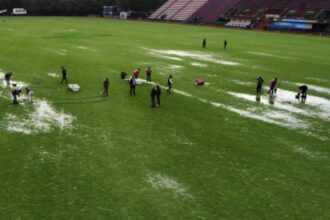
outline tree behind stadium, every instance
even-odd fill
[[[167,0],[0,0],[0,9],[6,9],[11,11],[12,8],[26,8],[30,15],[60,15],[73,16],[96,15],[100,15],[102,11],[102,7],[106,5],[114,5],[118,6],[123,10],[130,10],[144,12],[148,12],[152,11],[156,9]]]

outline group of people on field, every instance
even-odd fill
[[[308,86],[306,85],[302,85],[298,87],[298,91],[299,90],[295,98],[302,101],[303,103],[305,102],[307,98],[307,94]],[[278,79],[276,76],[275,78],[271,80],[269,84],[269,88],[268,93],[270,97],[271,98],[273,98],[274,95],[276,95],[278,86]],[[262,92],[262,88],[263,86],[264,80],[261,75],[256,79],[257,80],[256,93],[256,100],[259,101],[260,101],[260,97]]]
[[[13,73],[11,72],[5,74],[5,78],[6,86],[11,88],[12,89],[11,93],[13,101],[12,99],[12,101],[15,105],[19,103],[18,100],[19,102],[20,95],[22,91],[22,88],[16,83],[12,83],[11,78],[12,80]],[[28,102],[32,104],[33,102],[33,97],[34,93],[31,88],[27,87],[26,86],[25,90],[27,97]]]
[[[136,95],[136,86],[144,81],[140,79],[140,68],[135,68],[132,73],[128,80],[129,88],[129,93],[132,97]],[[150,94],[151,100],[151,107],[156,107],[160,106],[161,87],[158,85],[154,85],[151,90]],[[307,98],[308,85],[302,85],[298,87],[299,91],[295,97],[297,99],[305,102]],[[276,77],[270,81],[268,93],[270,98],[276,95],[278,84],[278,78]],[[256,100],[260,101],[264,80],[262,76],[260,76],[255,80],[257,80],[256,93]],[[18,100],[22,91],[21,88],[16,87],[16,84],[12,84],[13,91],[11,92],[13,99],[13,104],[18,104]],[[103,96],[109,96],[109,92],[110,82],[108,77],[103,82]],[[173,84],[173,77],[171,73],[167,79],[167,84],[166,82],[167,89],[167,93],[171,93],[172,88]],[[67,76],[67,71],[64,66],[61,66],[62,77],[60,82],[66,84],[68,83]],[[152,70],[150,66],[148,66],[145,71],[146,81],[147,83],[151,83]],[[30,87],[25,88],[29,103],[33,103],[33,97],[34,93]],[[5,79],[7,87],[10,87],[11,83],[12,72],[8,72],[10,73],[5,74]],[[205,84],[204,80],[199,76],[195,81],[195,86],[202,86]],[[121,72],[120,77],[124,80],[129,75],[125,72]],[[207,40],[205,37],[202,41],[202,47],[206,48],[207,44]],[[223,45],[224,49],[226,49],[228,44],[227,40],[224,40]]]
[[[207,40],[205,37],[202,41],[202,47],[205,48],[207,47]],[[225,49],[226,51],[228,44],[227,40],[224,40],[223,45],[224,51]]]
[[[19,104],[19,100],[22,92],[22,88],[17,84],[18,83],[12,82],[12,76],[15,75],[11,72],[5,74],[5,79],[6,87],[10,88],[12,89],[11,93],[12,97],[12,102],[14,105]],[[34,91],[30,88],[32,87],[26,87],[25,89],[27,100],[30,104],[33,104]],[[61,69],[62,75],[61,83],[68,83],[67,76],[67,72],[66,70],[62,65]]]
[[[136,86],[141,79],[140,78],[140,72],[141,70],[142,69],[138,68],[133,70],[132,74],[128,80],[129,88],[129,94],[135,96],[136,94]],[[153,86],[150,93],[151,99],[151,107],[156,107],[160,106],[160,102],[161,88],[159,85],[154,85],[156,86]],[[146,82],[151,84],[152,80],[151,81],[152,70],[150,66],[148,66],[145,72],[146,76]],[[167,91],[170,95],[172,87],[173,83],[173,78],[172,74],[170,74],[167,80]],[[125,79],[128,74],[124,72],[121,72],[121,79]],[[104,86],[104,91],[108,90],[108,88],[105,83]],[[105,93],[109,94],[106,92],[105,92]]]
[[[17,104],[21,93],[23,88],[20,88],[14,83],[11,84],[11,79],[14,73],[10,72],[5,74],[5,78],[6,86],[13,88],[11,93],[13,100],[13,104]],[[136,94],[136,86],[138,81],[141,81],[140,76],[140,68],[138,68],[133,70],[131,77],[128,79],[129,89],[129,94],[135,96]],[[154,85],[151,90],[150,94],[151,100],[151,107],[156,107],[160,106],[161,87],[158,85]],[[295,97],[297,99],[304,103],[307,98],[308,85],[302,85],[298,87],[298,92]],[[276,95],[278,86],[279,85],[277,76],[270,81],[268,93],[271,99]],[[256,100],[260,101],[264,80],[262,76],[260,76],[255,80],[257,80],[256,91]],[[110,82],[108,77],[103,82],[103,96],[109,96],[109,92]],[[33,104],[33,99],[34,93],[30,86],[25,88],[27,98],[29,103]],[[171,93],[172,88],[173,84],[173,77],[171,73],[167,80],[167,93]],[[151,83],[152,70],[150,66],[145,69],[146,81],[147,83]],[[61,83],[68,83],[67,76],[67,71],[62,65],[61,70],[62,74]],[[195,86],[203,86],[205,82],[200,76],[195,81]],[[121,72],[121,79],[125,79],[128,74],[124,72]]]

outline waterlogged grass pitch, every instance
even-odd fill
[[[0,27],[0,134],[0,167],[1,171],[0,192],[0,217],[5,219],[230,219],[329,219],[330,123],[330,38],[255,32],[195,26],[146,22],[134,22],[87,18],[3,18]],[[130,73],[136,68],[141,68],[141,78],[145,78],[144,70],[149,66],[153,67],[152,84],[138,85],[136,96],[129,96],[128,82],[120,80],[120,72],[124,71]],[[19,88],[29,86],[34,90],[34,105],[28,104],[24,91],[17,107],[11,104],[11,88],[6,87],[3,79],[6,72],[14,72],[13,79]],[[162,86],[161,107],[154,109],[150,108],[150,90],[155,83]],[[65,66],[68,72],[68,81],[82,86],[79,94],[71,92],[61,83],[60,66]],[[261,75],[266,81],[261,101],[256,103],[255,90],[256,78]],[[309,85],[307,101],[304,105],[295,99],[298,85]],[[268,82],[276,76],[280,82],[276,97],[269,98],[267,91]],[[107,76],[110,80],[110,95],[106,98],[102,97],[102,82]],[[166,94],[165,87],[169,73],[173,75],[174,85],[172,94]],[[194,80],[201,76],[206,82],[204,87],[194,87]],[[207,48],[203,49],[201,45],[203,37],[207,38]],[[229,47],[225,51],[222,45],[226,38]]]

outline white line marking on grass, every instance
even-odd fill
[[[250,54],[263,56],[274,57],[274,55],[266,53],[260,52],[256,52],[248,51],[250,52],[246,52]]]
[[[310,131],[303,131],[302,133],[308,136],[310,136],[325,142],[325,141],[329,141],[330,139],[330,138],[316,134]]]
[[[75,29],[65,29],[67,30],[63,30],[69,32],[74,32],[78,30]]]
[[[312,152],[308,150],[303,147],[299,146],[293,146],[293,150],[294,152],[302,155],[307,157],[311,159],[322,159],[327,157],[321,154],[323,153],[319,152]]]
[[[217,78],[219,76],[215,74],[205,74],[205,76],[212,78]]]
[[[267,57],[271,57],[285,59],[294,59],[296,58],[283,56],[271,54],[262,52],[258,52],[248,51],[247,53],[249,54],[261,56]]]
[[[46,50],[47,50],[54,53],[62,56],[66,56],[67,54],[67,50],[62,50],[64,49],[59,50],[49,49],[51,48],[46,48]]]
[[[187,97],[195,98],[197,97],[195,97],[191,94],[180,90],[174,89],[172,90],[176,93]]]
[[[315,85],[307,83],[301,83],[299,82],[295,83],[287,81],[282,81],[285,83],[298,86],[305,85],[309,86],[308,87],[308,89],[321,93],[327,94],[329,95],[330,93],[330,89],[328,88]]]
[[[175,64],[168,66],[172,69],[180,69],[184,67],[180,65],[176,65]]]
[[[231,82],[235,83],[235,84],[247,86],[252,86],[257,85],[255,83],[242,81],[238,80],[231,80]]]
[[[196,62],[192,62],[191,65],[194,66],[199,67],[203,67],[204,68],[208,66],[207,64],[198,63]]]
[[[330,82],[329,80],[317,78],[312,77],[308,77],[304,79],[309,80],[311,80],[319,82]]]
[[[89,50],[89,48],[84,46],[77,46],[78,49],[85,50]]]
[[[193,198],[193,196],[187,192],[186,186],[185,188],[183,185],[184,184],[179,183],[170,177],[159,174],[155,174],[153,175],[149,174],[147,177],[146,181],[150,184],[152,188],[159,190],[169,190],[176,194],[185,198]]]

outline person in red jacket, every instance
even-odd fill
[[[137,79],[139,78],[140,70],[140,68],[138,68],[134,70],[133,73],[134,78]]]
[[[279,79],[275,78],[270,82],[269,88],[269,92],[268,90],[269,94],[270,95],[274,95],[274,92],[276,95],[276,91],[277,81]]]
[[[200,77],[195,80],[195,84],[196,86],[200,86],[204,85],[204,80]]]

